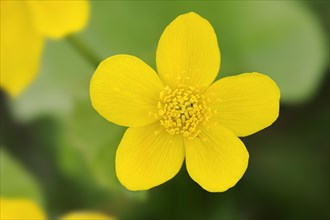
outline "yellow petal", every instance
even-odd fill
[[[211,99],[210,107],[214,114],[212,119],[233,131],[238,136],[246,136],[256,132],[269,126],[276,120],[279,114],[279,106],[280,92],[275,82],[267,76],[259,73],[246,73],[235,76],[224,78],[216,82],[205,92],[205,96]]]
[[[48,37],[56,39],[64,37],[64,36],[72,33],[77,32],[84,28],[88,20],[89,14],[89,6],[88,1],[84,0],[74,1],[66,0],[68,1],[27,1],[29,7],[34,21],[35,26],[40,33]]]
[[[1,54],[1,72],[0,86],[12,96],[14,97],[18,95],[32,82],[36,75],[39,67],[39,61],[43,46],[43,37],[39,34],[35,30],[30,17],[28,13],[28,9],[24,3],[20,1],[1,1],[1,42],[0,46]]]
[[[192,179],[209,192],[222,192],[234,186],[240,179],[243,175],[248,165],[248,153],[243,143],[228,129],[218,125],[213,125],[207,130],[203,129],[198,138],[190,139],[185,139],[186,163],[188,172]]]
[[[193,86],[206,86],[212,83],[218,73],[220,66],[220,53],[217,41],[216,35],[210,23],[196,13],[189,13],[178,16],[171,24],[167,26],[161,37],[158,45],[156,61],[159,74],[164,83],[173,87],[182,84]]]
[[[43,212],[33,201],[25,199],[13,199],[1,198],[0,201],[0,219],[3,220],[19,220],[17,219],[24,220],[45,220],[46,218],[45,214]]]
[[[104,214],[97,212],[72,212],[74,213],[70,213],[60,218],[60,220],[115,220],[116,218],[108,216]]]
[[[157,120],[157,103],[159,100],[160,93],[163,89],[163,85],[154,70],[138,58],[127,55],[116,55],[109,58],[100,63],[92,78],[90,86],[90,94],[93,107],[104,117],[108,120],[114,123],[125,126],[142,126],[153,123]]]
[[[175,176],[180,169],[184,160],[184,150],[182,137],[179,135],[172,135],[166,132],[158,123],[138,128],[128,128],[117,150],[116,157],[116,172],[119,180],[128,190],[146,190],[161,184]]]

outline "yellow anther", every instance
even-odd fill
[[[186,121],[185,115],[181,115],[181,120],[184,124]]]
[[[187,101],[186,103],[185,101],[185,106],[188,106],[186,107],[191,106],[191,102]]]
[[[180,119],[177,119],[177,126],[180,127],[182,126],[181,121]]]
[[[202,94],[201,95],[199,90],[194,87],[181,85],[177,88],[172,90],[168,87],[165,87],[164,91],[162,91],[160,96],[160,100],[157,105],[159,115],[161,119],[160,124],[165,127],[166,131],[172,135],[179,134],[183,135],[185,137],[191,138],[195,137],[200,133],[199,124],[203,124],[205,120],[208,119],[211,112],[209,108],[207,108],[206,104],[206,100]]]
[[[176,133],[175,128],[174,130],[173,128],[169,130],[169,133],[173,135]]]

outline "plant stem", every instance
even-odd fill
[[[69,43],[73,46],[75,50],[83,56],[89,63],[95,67],[97,67],[99,64],[101,60],[97,54],[89,47],[88,46],[85,42],[75,35],[71,35],[66,38]]]

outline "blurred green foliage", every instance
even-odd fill
[[[6,198],[15,197],[20,197],[33,200],[38,202],[42,205],[43,199],[42,195],[40,191],[40,187],[33,177],[31,177],[29,173],[16,161],[2,148],[0,150],[0,176],[1,180],[0,188],[1,196]]]
[[[328,37],[329,1],[309,3],[286,1],[139,1],[92,1],[92,10],[89,25],[82,33],[61,41],[48,41],[44,52],[39,76],[24,94],[15,100],[7,100],[2,94],[1,101],[1,144],[13,157],[1,150],[1,195],[27,196],[38,201],[43,197],[48,214],[52,218],[73,210],[96,209],[124,219],[315,219],[328,219],[330,207],[329,188],[330,181],[329,146],[330,121],[329,114],[329,46]],[[222,56],[220,77],[246,72],[259,71],[272,77],[280,86],[282,97],[282,107],[279,120],[271,127],[251,137],[243,139],[250,153],[250,165],[243,179],[232,189],[224,193],[212,194],[203,190],[191,180],[183,167],[180,173],[172,180],[147,192],[129,192],[120,185],[115,174],[115,153],[125,128],[110,123],[96,113],[90,104],[89,95],[89,81],[96,67],[94,63],[115,54],[129,54],[137,56],[155,68],[155,54],[159,37],[166,26],[177,16],[193,10],[211,22],[217,34]],[[26,182],[25,188],[19,189],[14,183]],[[25,173],[25,169],[34,176],[35,180]],[[24,165],[24,169],[15,163]]]

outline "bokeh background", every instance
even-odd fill
[[[330,219],[330,162],[329,43],[329,1],[120,1],[91,1],[91,12],[88,26],[81,32],[58,41],[48,40],[42,58],[40,70],[36,79],[23,94],[14,99],[8,97],[5,92],[1,90],[1,196],[28,198],[40,203],[50,219],[54,219],[66,213],[76,210],[95,210],[123,219],[221,219],[225,220],[300,219]],[[282,93],[280,117],[272,126],[252,136],[242,139],[250,153],[250,162],[246,173],[235,187],[223,193],[208,193],[191,180],[184,166],[175,178],[162,185],[148,191],[130,192],[120,185],[116,177],[114,165],[116,149],[125,129],[108,122],[94,111],[89,100],[89,80],[100,61],[114,54],[129,54],[137,56],[155,68],[155,53],[159,37],[164,29],[176,16],[193,10],[211,22],[217,34],[222,56],[221,69],[218,78],[245,72],[259,71],[270,76],[279,84]]]

